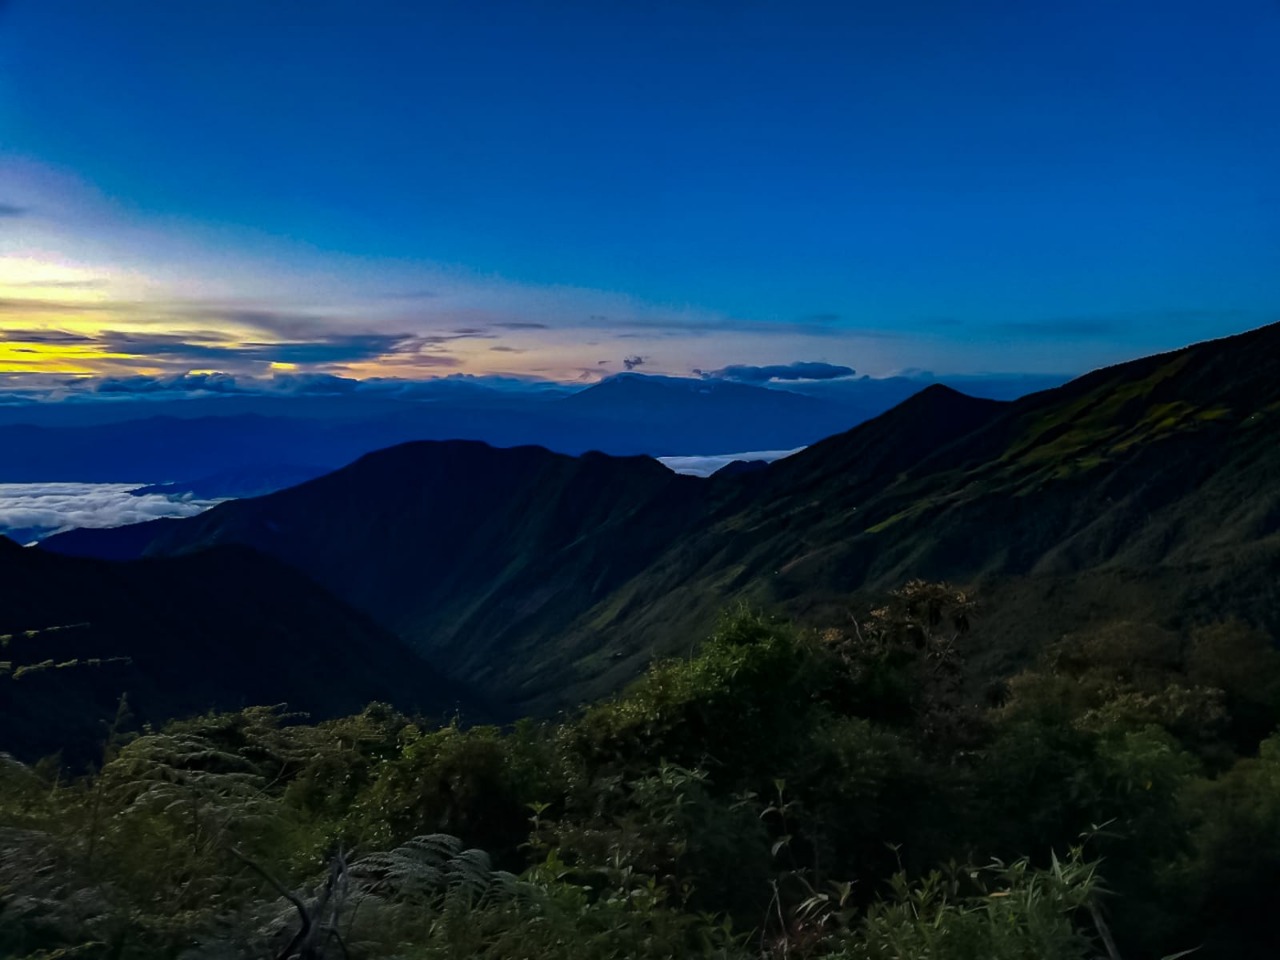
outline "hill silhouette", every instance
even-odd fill
[[[451,672],[488,682],[518,636],[541,637],[560,626],[566,609],[586,609],[643,570],[668,543],[667,533],[681,516],[692,517],[700,500],[697,479],[678,476],[650,458],[572,457],[533,447],[496,449],[481,443],[423,441],[372,453],[339,471],[270,496],[223,504],[197,517],[196,526],[157,524],[69,534],[49,549],[117,557],[181,553],[216,544],[246,544],[293,565],[412,642]]]

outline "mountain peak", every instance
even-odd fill
[[[945,408],[955,404],[971,403],[985,405],[996,401],[981,400],[943,383],[930,383],[904,401],[896,408],[892,408],[886,413],[891,413],[894,409],[918,411],[922,409]]]
[[[1009,406],[1008,402],[973,397],[941,383],[934,383],[925,387],[885,413],[824,442],[833,444],[857,436],[888,433],[935,434],[940,430],[966,432]]]
[[[944,446],[993,420],[1011,405],[1007,402],[976,398],[936,382],[924,388],[888,411],[845,432],[828,438],[782,462],[777,473],[788,479],[815,474],[840,473],[850,478],[858,477],[870,482],[879,477],[892,476],[915,465]]]

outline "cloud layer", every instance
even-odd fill
[[[160,495],[133,496],[129,491],[138,488],[135,484],[65,483],[35,483],[31,484],[0,484],[0,535],[16,534],[23,540],[36,539],[69,529],[84,527],[99,528],[117,526],[165,517],[184,517],[196,515],[219,501],[175,499]]]
[[[47,401],[67,400],[71,402],[140,400],[163,401],[213,397],[336,397],[359,396],[372,399],[431,400],[456,396],[463,392],[531,393],[540,395],[567,394],[582,388],[531,376],[507,375],[480,376],[456,372],[428,378],[374,377],[362,379],[326,373],[279,373],[261,377],[214,372],[180,374],[85,377],[0,373],[0,405],[18,406]]]

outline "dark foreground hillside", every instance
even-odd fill
[[[80,531],[46,540],[45,549],[101,556],[180,554],[222,543],[245,543],[294,565],[421,651],[451,677],[484,687],[514,714],[548,711],[609,693],[642,670],[652,657],[686,649],[725,605],[739,600],[808,617],[923,575],[981,587],[991,606],[983,628],[987,662],[1014,666],[1070,629],[1112,620],[1150,620],[1183,632],[1204,619],[1233,614],[1275,633],[1280,624],[1280,324],[1248,333],[1101,370],[1061,387],[1006,403],[970,398],[942,386],[929,387],[889,412],[762,470],[701,480],[672,476],[648,458],[567,457],[532,448],[500,450],[473,443],[416,443],[372,454],[327,477],[263,498],[224,504],[199,517],[113,531]]]
[[[0,750],[31,760],[60,751],[71,765],[97,757],[124,695],[133,724],[257,704],[283,703],[321,719],[353,711],[371,700],[387,701],[444,718],[460,706],[473,717],[475,712],[464,696],[386,631],[331,596],[300,574],[244,547],[224,547],[187,557],[120,563],[63,557],[23,548],[0,537]]]
[[[1102,957],[1270,960],[1280,947],[1275,917],[1280,899],[1280,658],[1263,635],[1230,621],[1195,630],[1187,639],[1144,623],[1067,637],[977,703],[956,683],[976,649],[973,599],[943,586],[916,583],[837,625],[807,631],[747,614],[726,621],[696,657],[657,664],[629,690],[561,723],[523,722],[512,729],[436,727],[381,705],[322,724],[289,724],[267,707],[179,722],[140,736],[125,727],[104,740],[101,772],[76,780],[0,758],[0,955],[35,960],[72,956],[95,960],[351,960],[470,960],[587,960],[702,957],[738,960],[1094,960]]]

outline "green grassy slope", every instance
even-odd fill
[[[1280,552],[1280,325],[1103,370],[1061,387],[1007,405],[985,404],[939,388],[919,395],[888,414],[774,466],[750,497],[679,543],[583,626],[583,640],[597,630],[638,647],[652,643],[675,611],[689,611],[704,626],[714,610],[737,597],[812,612],[844,603],[851,593],[879,590],[918,576],[984,584],[993,597],[986,626],[994,646],[1031,645],[1103,612],[1110,617],[1149,617],[1174,624],[1194,620],[1210,598],[1273,630],[1280,630],[1280,604],[1274,603]]]

